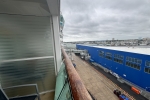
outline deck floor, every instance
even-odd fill
[[[111,81],[98,71],[91,66],[91,65],[86,62],[82,60],[77,56],[73,54],[73,61],[76,65],[76,70],[80,76],[82,81],[83,81],[83,82],[87,89],[92,95],[96,100],[117,100],[119,99],[113,92],[114,89],[118,89],[118,87]]]
[[[48,92],[40,95],[40,100],[54,100],[54,96],[55,92],[54,91],[52,92]],[[38,98],[35,99],[38,100]]]

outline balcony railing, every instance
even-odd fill
[[[62,51],[64,59],[64,64],[62,65],[57,77],[56,89],[55,94],[55,100],[60,100],[64,99],[71,100],[92,100],[91,96],[90,95],[82,82],[79,75],[78,74],[75,69],[74,66],[73,66],[71,61],[63,48],[62,47]]]

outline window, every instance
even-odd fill
[[[140,70],[140,65],[134,64],[134,68]]]
[[[140,70],[140,65],[137,65],[137,69]]]
[[[121,59],[123,59],[123,56],[121,56]]]
[[[134,58],[132,58],[132,62],[134,62]]]
[[[129,61],[132,61],[132,59],[133,58],[129,57]]]
[[[129,61],[129,66],[130,68],[131,64]]]
[[[142,60],[136,58],[130,57],[126,57],[126,66],[137,69],[138,70],[140,70],[141,66],[140,68],[140,64],[142,63]]]
[[[145,66],[150,67],[150,61],[146,61],[145,64]]]
[[[138,59],[135,58],[135,63],[138,63]]]
[[[126,57],[126,61],[130,60],[129,59],[129,57]]]
[[[106,53],[106,57],[105,58],[109,59],[107,60],[112,60],[112,54],[107,52]]]
[[[126,62],[126,66],[128,66],[128,62]]]
[[[138,64],[141,64],[143,62],[140,60],[138,60]]]
[[[137,68],[137,64],[134,64],[134,68]]]
[[[150,74],[150,68],[146,67],[145,70],[145,72]]]
[[[118,55],[119,60],[121,57],[121,55]]]
[[[139,69],[141,68],[140,65],[130,62],[127,61],[126,64],[126,66],[137,69],[137,70],[141,70]]]
[[[100,51],[99,54],[100,57],[104,57],[104,51]]]
[[[145,64],[146,68],[145,66],[145,72],[150,74],[150,61],[146,61]]]
[[[131,63],[131,67],[134,67],[133,64],[134,63]]]
[[[123,64],[123,59],[124,57],[123,56],[118,54],[114,54],[114,62],[116,62],[120,64]]]
[[[127,66],[129,66],[129,63],[131,62],[127,62]]]

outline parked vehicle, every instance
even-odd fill
[[[114,89],[114,93],[119,99],[120,100],[129,100],[129,98],[123,94],[120,93],[122,92],[116,89],[115,91]]]

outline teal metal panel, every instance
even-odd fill
[[[57,76],[56,82],[55,95],[55,100],[72,100],[71,95],[71,94],[68,81],[66,81],[67,79],[67,75],[65,70],[65,66],[63,63],[62,65],[59,72]]]

